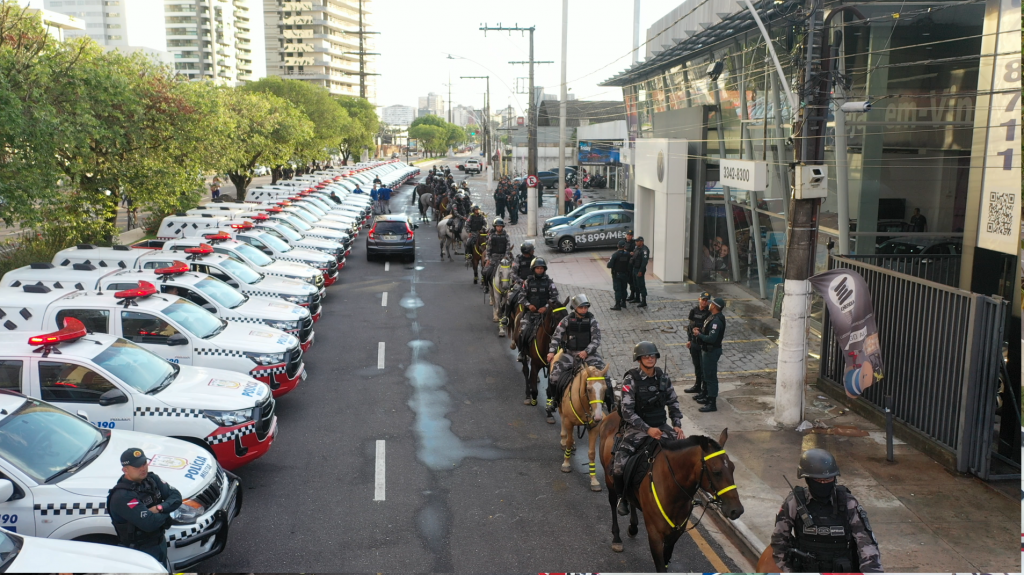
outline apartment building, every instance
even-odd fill
[[[383,107],[381,117],[383,123],[393,126],[409,126],[416,117],[416,109],[411,106],[397,105]]]
[[[426,96],[418,97],[418,116],[429,115],[435,115],[447,119],[447,113],[445,107],[445,101],[443,96],[431,92]]]
[[[142,51],[165,63],[169,63],[172,57],[167,52],[161,12],[153,7],[153,2],[149,0],[44,0],[44,10],[80,19],[84,24],[84,29],[69,28],[64,30],[63,37],[69,39],[87,36],[106,49],[117,49],[124,52]]]
[[[173,55],[173,65],[177,71],[193,80],[209,79],[227,85],[233,86],[256,80],[266,75],[265,44],[262,34],[263,22],[262,6],[258,0],[164,0],[164,14],[167,50]]]

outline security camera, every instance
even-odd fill
[[[724,63],[721,61],[717,61],[710,64],[706,72],[709,77],[711,81],[716,81],[719,77],[724,69]]]
[[[862,113],[869,112],[872,108],[871,102],[867,101],[863,101],[861,102],[847,102],[841,105],[841,109],[843,112],[850,113]]]

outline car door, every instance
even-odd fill
[[[599,229],[606,225],[607,219],[606,214],[600,213],[596,213],[587,217],[577,225],[577,229],[574,235],[574,240],[578,246],[595,246],[595,242],[599,242]]]
[[[43,399],[104,429],[134,430],[134,408],[132,394],[93,368],[74,359],[66,359],[56,355],[45,358],[34,358],[36,377],[30,396]]]
[[[605,245],[617,246],[618,240],[624,240],[626,236],[626,232],[632,229],[632,218],[630,214],[623,212],[613,212],[608,214],[608,223],[604,230],[607,234]]]
[[[211,313],[219,316],[223,313],[216,304],[208,298],[195,290],[186,287],[163,284],[160,287],[161,292],[181,297],[188,300],[205,309]]]
[[[0,461],[0,480],[10,481],[14,486],[14,493],[5,501],[0,502],[0,527],[20,535],[34,536],[43,529],[50,531],[54,527],[37,526],[36,521],[52,523],[52,518],[43,516],[34,510],[34,499],[32,491],[21,475],[8,468],[11,464],[7,462]],[[31,456],[31,451],[35,446],[18,444],[12,446],[13,455],[22,455]],[[5,434],[0,431],[0,439]]]
[[[127,310],[121,310],[119,316],[121,337],[133,342],[166,359],[171,362],[186,365],[192,365],[193,359],[191,340],[191,336],[165,319],[154,314],[143,311]]]

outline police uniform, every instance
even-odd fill
[[[520,198],[517,189],[509,183],[506,183],[505,194],[505,201],[511,225],[515,225],[518,223]]]
[[[588,353],[585,361],[587,365],[600,369],[604,369],[605,363],[598,350],[601,342],[601,332],[598,321],[589,310],[582,318],[573,310],[569,315],[560,321],[554,332],[549,345],[548,353],[556,354],[559,347],[563,350],[562,355],[551,367],[547,392],[548,398],[557,403],[561,398],[551,396],[555,393],[554,387],[564,372],[571,371],[575,360],[576,354],[582,351]]]
[[[508,298],[508,302],[513,303],[518,302],[523,283],[533,272],[530,266],[535,257],[532,251],[515,257],[512,264],[511,271],[513,280]]]
[[[502,229],[500,233],[496,229],[492,229],[487,237],[487,251],[486,251],[488,263],[483,272],[483,276],[485,281],[484,288],[486,293],[495,267],[506,254],[511,254],[512,250],[512,244],[511,239],[507,233]]]
[[[506,191],[504,182],[500,182],[497,187],[493,195],[495,206],[496,215],[501,218],[505,218],[505,201]]]
[[[523,283],[521,287],[520,302],[526,307],[533,305],[539,310],[546,307],[549,311],[558,306],[560,302],[557,288],[554,282],[546,273],[541,275],[531,274]],[[519,336],[520,351],[526,351],[523,340],[530,336],[530,323],[538,313],[526,311],[521,317]]]
[[[167,565],[167,544],[164,533],[171,524],[170,514],[183,504],[180,492],[163,481],[155,473],[149,473],[142,482],[135,482],[122,475],[114,487],[109,490],[106,505],[117,536],[121,545],[149,554],[162,564]],[[122,453],[121,460],[123,466],[141,467],[148,461],[141,449],[133,448]],[[162,505],[162,511],[154,512],[149,509],[157,505]]]
[[[702,354],[702,346],[692,332],[692,328],[702,328],[706,320],[711,315],[710,304],[702,311],[699,304],[691,308],[688,317],[689,322],[687,330],[690,344],[689,351],[695,371],[695,382],[693,386],[684,390],[688,393],[696,393],[698,398],[706,397],[706,386],[704,380],[702,364],[701,360]],[[710,294],[706,292],[701,294],[700,299],[710,300]]]
[[[466,225],[468,236],[466,251],[467,258],[471,256],[472,251],[478,240],[481,233],[486,227],[487,223],[485,217],[481,214],[475,212],[470,214],[467,220]]]
[[[680,427],[683,417],[677,396],[669,378],[660,367],[654,366],[653,375],[648,375],[639,367],[635,367],[625,373],[622,384],[621,416],[626,425],[621,442],[614,456],[613,467],[613,475],[621,476],[628,457],[633,454],[644,438],[648,436],[647,431],[652,427],[660,428],[668,439],[675,438],[674,427]],[[666,407],[669,413],[666,417]]]
[[[629,295],[626,301],[631,302],[638,301],[638,295],[636,291],[635,282],[631,273],[628,283],[628,291]],[[626,242],[625,251],[629,253],[631,260],[636,248],[636,240],[627,237],[625,241]],[[632,230],[626,233],[628,235],[632,235]]]
[[[650,249],[645,245],[634,247],[630,261],[630,270],[631,288],[635,290],[634,295],[634,301],[640,301],[639,307],[647,307],[646,297],[647,293],[645,276],[650,255]],[[627,244],[627,250],[629,250],[628,242]],[[644,238],[637,238],[641,240]]]
[[[706,399],[701,402],[706,404],[700,411],[717,411],[716,401],[718,393],[718,377],[717,372],[718,362],[722,354],[722,346],[726,325],[723,309],[724,303],[722,298],[714,298],[713,302],[720,302],[719,313],[712,313],[706,320],[699,333],[695,338],[702,348],[701,364],[706,390]]]
[[[613,281],[613,287],[616,299],[615,304],[611,309],[615,310],[619,310],[626,306],[627,290],[630,269],[629,254],[623,247],[624,242],[620,242],[619,249],[611,257],[607,266],[611,270]]]

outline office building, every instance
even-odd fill
[[[411,124],[416,115],[417,109],[411,106],[397,105],[383,107],[381,114],[381,119],[383,123],[392,126],[407,126]]]
[[[419,97],[418,102],[418,110],[422,113],[418,113],[418,117],[424,115],[433,114],[448,120],[444,97],[431,92],[427,96]]]
[[[80,20],[84,25],[84,29],[68,28],[64,30],[63,37],[69,39],[87,36],[106,49],[116,49],[127,53],[139,51],[144,52],[159,61],[169,64],[172,60],[167,48],[162,11],[150,0],[44,0],[45,11],[57,13]]]
[[[261,32],[263,15],[260,0],[164,0],[167,46],[167,50],[173,54],[175,70],[193,80],[212,80],[225,85],[234,86],[260,79],[266,75],[265,59]]]

